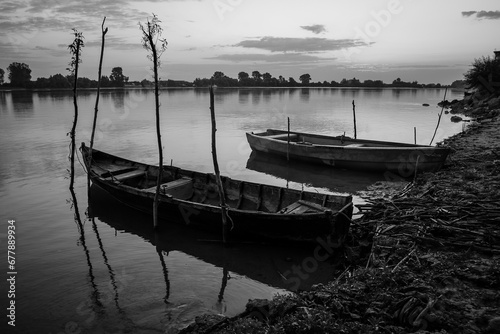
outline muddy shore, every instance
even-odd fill
[[[210,316],[200,317],[181,333],[427,333],[500,333],[500,111],[494,101],[497,96],[474,100],[474,96],[455,102],[451,112],[475,118],[465,131],[439,143],[450,147],[452,151],[443,169],[438,172],[419,175],[409,186],[390,198],[371,198],[363,209],[364,215],[353,222],[350,239],[345,247],[331,260],[340,263],[334,281],[316,286],[310,291],[302,292],[285,297],[276,297],[273,301],[259,300],[250,301],[245,312],[235,317]]]

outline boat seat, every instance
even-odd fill
[[[138,177],[146,175],[145,174],[145,170],[136,169],[128,172],[116,175],[113,175],[103,178],[107,181],[111,181],[113,180],[121,182]]]
[[[306,213],[323,212],[328,209],[322,206],[315,203],[303,200],[298,200],[279,211],[279,213],[286,214],[301,214]]]
[[[194,189],[193,188],[193,180],[188,177],[183,177],[160,185],[160,194],[167,195],[178,199],[185,200],[189,199],[192,197]],[[156,186],[145,189],[145,191],[155,193],[156,191]]]
[[[366,147],[366,145],[364,144],[347,144],[349,145],[345,145],[345,147]]]

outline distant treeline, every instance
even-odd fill
[[[261,74],[259,71],[253,71],[251,76],[245,72],[240,72],[237,79],[226,76],[223,72],[218,71],[210,78],[196,78],[192,85],[196,87],[205,87],[213,84],[222,87],[398,87],[421,88],[434,88],[447,87],[438,83],[421,84],[416,81],[410,82],[403,81],[399,78],[395,79],[392,83],[385,83],[381,80],[367,80],[361,81],[355,78],[349,79],[343,79],[339,82],[335,81],[323,81],[313,82],[309,74],[304,74],[299,77],[299,82],[292,77],[289,77],[288,80],[281,75],[277,78],[268,73]],[[464,84],[463,80],[458,80],[452,83],[451,87],[456,88],[463,88]]]
[[[310,74],[302,74],[297,82],[292,76],[287,79],[282,76],[274,77],[267,72],[262,74],[258,71],[253,71],[251,75],[245,72],[238,72],[238,78],[230,78],[220,71],[216,71],[211,78],[196,78],[193,82],[178,80],[160,80],[160,87],[206,87],[212,84],[221,87],[376,87],[440,88],[445,86],[438,83],[421,84],[416,81],[406,82],[398,78],[391,83],[385,83],[381,80],[367,80],[361,81],[355,78],[349,79],[343,79],[339,82],[335,81],[313,82]],[[4,87],[35,89],[45,89],[54,88],[59,89],[72,88],[74,80],[73,75],[56,74],[46,78],[39,78],[35,81],[31,81],[31,70],[27,64],[21,63],[13,63],[8,67],[10,83],[4,83],[4,70],[0,68],[0,84]],[[124,75],[121,67],[114,67],[110,75],[101,77],[100,87],[152,87],[154,83],[146,79],[139,81],[131,81]],[[79,77],[77,82],[78,88],[97,88],[99,82],[83,77]],[[452,83],[451,88],[463,88],[464,81],[458,80]]]

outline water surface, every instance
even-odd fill
[[[152,234],[150,217],[125,208],[94,187],[90,217],[85,173],[77,159],[75,197],[69,192],[68,134],[73,118],[72,93],[61,91],[25,92],[0,92],[0,191],[2,248],[7,249],[7,221],[16,220],[16,327],[27,332],[118,332],[161,332],[186,325],[194,316],[206,313],[220,313],[231,316],[241,312],[249,298],[267,298],[294,288],[307,289],[313,284],[332,278],[334,269],[330,261],[313,263],[316,245],[303,248],[245,244],[223,249],[212,237],[181,228],[174,228],[159,235]],[[357,137],[413,143],[416,126],[418,143],[428,144],[434,132],[440,109],[435,106],[445,92],[441,89],[295,89],[216,89],[217,147],[221,173],[239,179],[322,192],[339,192],[355,194],[374,182],[385,179],[383,174],[369,174],[294,163],[290,166],[280,160],[251,154],[245,138],[245,131],[260,131],[269,128],[286,129],[289,116],[292,130],[324,134],[353,136],[352,101],[356,101]],[[111,90],[102,92],[95,148],[131,159],[156,164],[157,156],[153,92],[149,90]],[[161,91],[161,121],[165,163],[204,172],[212,172],[209,98],[207,89],[172,89]],[[78,98],[80,115],[77,131],[77,143],[89,140],[96,92],[81,91]],[[435,142],[461,131],[463,124],[450,122],[449,115],[443,115]],[[460,98],[462,93],[450,92],[447,99]],[[76,207],[82,222],[75,220]],[[2,304],[7,307],[5,295]]]

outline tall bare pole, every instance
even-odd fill
[[[215,174],[216,180],[217,185],[219,194],[222,218],[223,243],[226,244],[228,241],[227,208],[225,200],[225,194],[220,175],[219,167],[217,159],[216,142],[216,121],[215,116],[214,97],[213,86],[210,86],[210,109],[211,113],[212,135],[212,155]]]
[[[101,80],[102,66],[104,50],[105,42],[105,36],[108,31],[108,28],[104,29],[104,25],[106,18],[105,16],[104,18],[101,27],[102,34],[101,47],[100,59],[98,71],[97,89],[97,93],[94,111],[94,115],[93,124],[90,142],[90,160],[92,157],[92,152],[94,141],[96,125],[97,121],[98,107],[100,95]]]
[[[156,122],[156,130],[159,155],[159,170],[157,178],[157,182],[153,205],[153,224],[156,229],[158,226],[158,218],[159,194],[163,176],[163,155],[160,124],[160,113],[159,90],[159,84],[158,69],[160,65],[159,59],[161,55],[166,49],[168,43],[165,39],[161,39],[162,29],[159,24],[161,22],[154,13],[151,21],[148,20],[145,27],[139,23],[140,28],[143,34],[142,41],[144,48],[151,53],[148,57],[153,63],[153,67],[155,86],[155,100]],[[161,42],[159,46],[157,46],[157,42]]]
[[[84,45],[83,40],[83,34],[75,29],[73,29],[73,33],[75,37],[73,43],[67,47],[72,55],[71,63],[69,63],[70,67],[69,69],[74,76],[73,93],[74,115],[74,119],[71,131],[70,132],[71,141],[70,146],[70,189],[73,189],[74,183],[74,165],[76,145],[75,140],[78,117],[77,89],[78,73],[79,62],[81,64],[81,49]]]
[[[287,117],[287,161],[289,161],[289,154],[290,138],[290,119],[291,118]]]
[[[353,109],[353,114],[354,130],[354,138],[357,139],[356,121],[355,105],[355,101],[353,99],[352,103]]]

